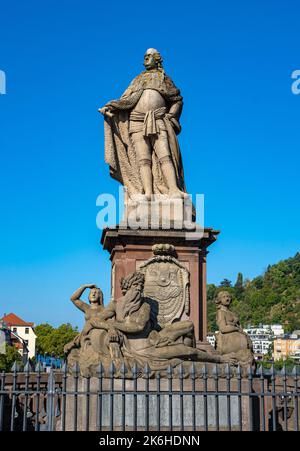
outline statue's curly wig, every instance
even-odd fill
[[[157,52],[153,54],[155,60],[158,66],[158,68],[162,69],[163,65],[162,66],[163,60],[161,54],[158,52]]]
[[[132,285],[136,283],[140,283],[144,284],[144,282],[145,278],[143,273],[139,272],[135,272],[130,274],[126,277],[122,277],[120,283],[122,292],[124,291],[128,291],[132,286]]]

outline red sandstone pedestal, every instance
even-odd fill
[[[216,239],[219,232],[209,228],[205,228],[201,233],[197,232],[188,232],[184,230],[137,230],[118,228],[107,228],[103,230],[101,241],[104,249],[109,251],[112,264],[111,277],[111,291],[112,297],[116,299],[121,296],[120,283],[120,279],[137,270],[146,261],[153,256],[152,247],[155,244],[171,244],[175,247],[178,260],[190,271],[190,312],[189,316],[194,325],[196,340],[202,342],[206,342],[207,328],[206,274],[206,263],[207,249]]]

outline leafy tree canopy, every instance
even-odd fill
[[[37,341],[36,345],[37,349],[37,353],[42,354],[47,354],[52,355],[56,357],[63,357],[64,354],[63,349],[65,345],[72,340],[78,333],[78,329],[76,326],[75,328],[69,323],[60,325],[57,329],[47,323],[39,325],[35,327],[35,332],[37,336]]]
[[[5,354],[0,354],[0,371],[9,372],[10,372],[15,361],[21,363],[22,359],[20,354],[17,349],[13,346],[6,345]]]
[[[207,285],[208,313],[208,325],[209,331],[214,331],[217,329],[215,321],[216,308],[214,301],[218,292],[226,288],[231,294],[233,298],[231,309],[238,315],[243,328],[250,324],[256,326],[260,324],[268,324],[282,323],[287,333],[300,328],[300,253],[297,253],[295,256],[268,267],[264,274],[253,279],[244,281],[241,273],[238,274],[234,288],[228,279],[224,279],[219,286],[213,284]]]

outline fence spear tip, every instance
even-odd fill
[[[230,363],[226,363],[225,370],[225,374],[226,376],[230,376],[231,374],[231,368],[229,364]]]
[[[112,378],[114,376],[115,372],[116,369],[113,361],[111,361],[109,368],[109,374]]]
[[[169,378],[172,377],[173,373],[173,368],[170,364],[167,369],[167,375]]]
[[[256,371],[257,375],[262,376],[263,376],[263,368],[262,364],[260,364]]]
[[[195,378],[196,374],[196,370],[195,363],[194,360],[191,364],[190,369],[190,374],[192,378]]]
[[[219,372],[218,367],[218,365],[216,364],[214,364],[212,371],[213,376],[218,377]]]
[[[61,371],[65,374],[67,374],[68,370],[68,366],[66,361],[64,361],[63,366],[62,364]]]
[[[31,365],[29,361],[27,361],[24,367],[24,371],[25,373],[29,373],[33,370],[32,369]]]
[[[151,372],[150,366],[149,365],[147,361],[144,367],[144,375],[149,376]]]
[[[280,372],[280,373],[282,376],[286,376],[287,372],[286,369],[286,365],[284,364]]]
[[[100,361],[96,369],[96,372],[99,377],[102,377],[104,373],[104,368],[102,362]]]
[[[122,376],[125,376],[127,371],[127,368],[124,361],[123,361],[120,368],[120,372]]]
[[[132,374],[134,378],[136,378],[138,373],[138,367],[136,362],[135,361],[132,367]]]
[[[80,363],[76,362],[71,369],[73,374],[76,376],[79,374],[80,366],[79,368],[79,364]]]
[[[11,369],[12,372],[17,373],[19,370],[19,365],[16,360],[13,364],[12,368]]]
[[[43,367],[40,361],[36,364],[35,368],[35,372],[39,373],[42,372],[43,368]]]

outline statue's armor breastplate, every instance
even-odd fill
[[[138,102],[134,108],[133,107],[133,111],[137,111],[142,113],[146,113],[150,110],[155,110],[162,107],[165,107],[166,105],[165,101],[162,95],[157,91],[153,89],[145,89],[142,94]]]

